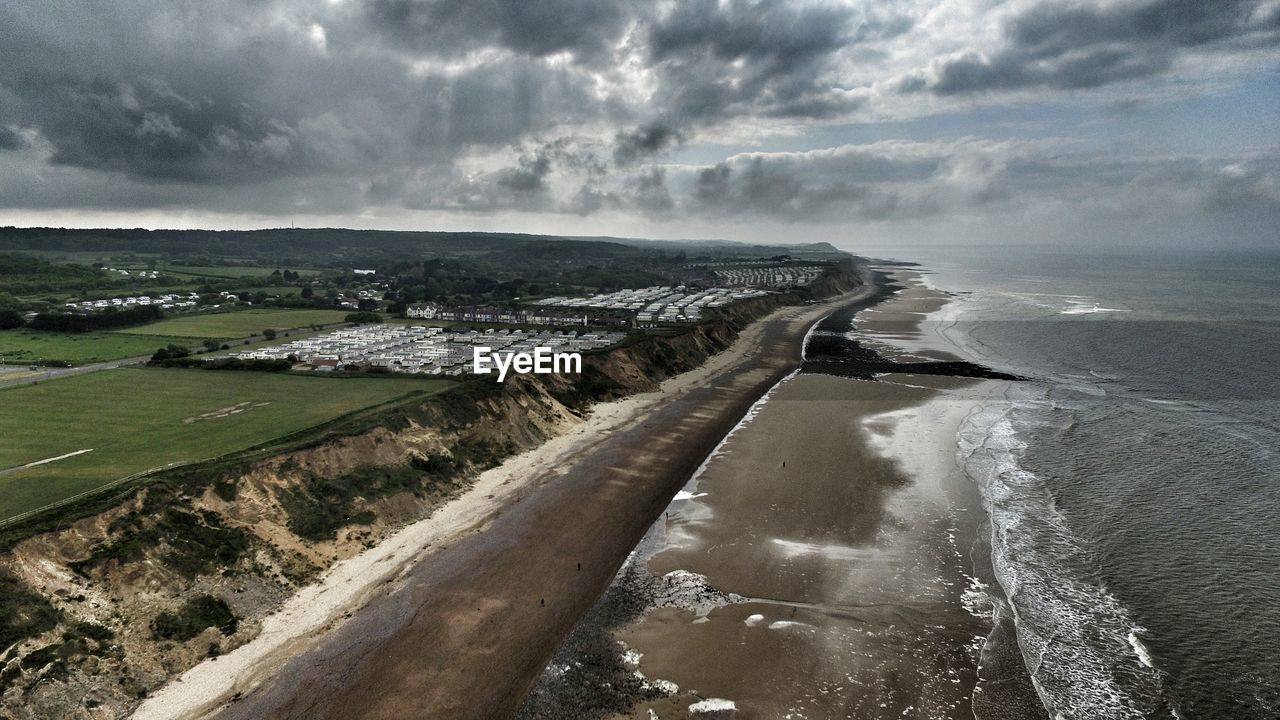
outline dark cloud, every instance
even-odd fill
[[[618,164],[626,165],[651,156],[685,140],[682,133],[669,125],[659,122],[653,122],[628,131],[618,131],[614,143],[614,159]]]
[[[621,203],[614,193],[596,188],[585,184],[571,199],[567,207],[567,211],[580,216],[588,216],[607,208],[613,208],[620,207]]]
[[[729,199],[731,190],[730,179],[731,171],[727,163],[720,163],[715,166],[701,169],[697,173],[694,188],[694,200],[703,206],[714,207],[725,205]]]
[[[317,167],[317,157],[310,157],[296,126],[256,113],[251,108],[206,97],[185,97],[161,81],[124,84],[100,77],[80,80],[67,79],[47,86],[41,96],[32,98],[39,129],[54,148],[50,162],[101,170],[125,171],[139,176],[166,179],[198,180],[216,175],[220,164],[231,165],[240,178],[250,180],[291,168],[301,171]]]
[[[832,59],[851,42],[851,34],[857,27],[858,12],[851,6],[787,2],[783,0],[695,0],[677,3],[671,12],[654,22],[649,31],[649,57],[660,73],[660,105],[676,116],[699,122],[716,121],[735,114],[756,114],[777,117],[824,117],[852,109],[858,104],[835,91],[825,74]]]
[[[826,5],[807,5],[774,0],[730,0],[726,4],[715,0],[693,0],[676,4],[671,13],[654,24],[650,31],[650,51],[655,60],[660,61],[673,57],[708,53],[725,62],[746,58],[768,61],[773,72],[787,72],[807,66],[844,45],[848,28],[854,15],[852,8]]]
[[[17,150],[25,147],[26,143],[23,137],[13,130],[4,126],[0,126],[0,151],[7,150]]]
[[[837,215],[845,218],[882,219],[893,213],[901,202],[895,192],[873,185],[852,183],[841,179],[825,181],[817,177],[823,172],[789,161],[776,161],[762,157],[754,157],[733,167],[724,163],[700,170],[697,175],[689,208],[695,212],[726,216],[750,217],[789,222],[821,222]]]
[[[1280,12],[1260,14],[1260,0],[1148,0],[1144,2],[1112,3],[1105,6],[1048,2],[1034,6],[1009,20],[1004,28],[1005,46],[990,55],[973,53],[943,62],[929,78],[919,73],[904,80],[899,87],[906,92],[927,89],[941,95],[1035,87],[1074,89],[1095,87],[1119,81],[1152,76],[1168,71],[1184,50],[1226,48],[1275,43],[1280,36]]]
[[[1149,206],[1149,197],[1203,210],[1272,217],[1280,172],[1265,159],[1066,160],[1055,151],[973,140],[938,143],[876,143],[797,153],[724,154],[723,146],[770,148],[785,133],[787,148],[827,145],[917,118],[1006,97],[1058,100],[1063,91],[1167,74],[1183,92],[1205,92],[1255,58],[1271,73],[1280,39],[1280,6],[1260,0],[1129,0],[948,4],[946,37],[940,37],[934,4],[925,0],[874,3],[833,0],[470,0],[223,0],[119,0],[106,9],[90,3],[11,0],[0,5],[0,208],[156,208],[233,213],[394,213],[402,209],[456,212],[623,213],[655,221],[699,217],[796,222],[827,219],[907,219],[950,212],[1020,212],[1033,202]],[[993,13],[1007,13],[991,46],[982,48]],[[975,125],[955,130],[998,138],[1002,128]],[[1142,115],[1157,113],[1164,99],[1152,93],[1132,101],[1151,103]],[[843,135],[847,123],[886,120]]]
[[[674,213],[695,217],[742,217],[794,223],[902,220],[913,221],[944,214],[1022,215],[1040,207],[1054,207],[1082,215],[1105,213],[1153,217],[1167,216],[1174,208],[1184,213],[1246,218],[1258,225],[1280,221],[1280,149],[1235,157],[1129,157],[1074,154],[1055,142],[1000,142],[964,140],[945,143],[881,143],[802,153],[766,153],[738,156],[712,166],[685,169]]]
[[[540,57],[562,52],[571,52],[581,61],[604,61],[626,27],[631,13],[625,3],[603,0],[398,0],[369,0],[364,6],[371,25],[412,50],[432,55],[453,55],[494,46],[500,46],[519,53]]]
[[[724,164],[702,170],[698,176],[696,196],[703,205],[723,211],[790,217],[799,209],[795,204],[805,191],[804,185],[795,175],[780,164],[766,162],[763,158],[757,157],[747,162],[745,167],[735,170]]]
[[[584,73],[542,61],[484,63],[461,70],[411,67],[400,53],[354,31],[358,20],[331,8],[332,16],[312,16],[311,4],[282,2],[162,3],[134,0],[101,14],[79,4],[0,5],[0,124],[32,128],[49,148],[51,163],[159,181],[177,180],[212,185],[232,185],[291,177],[373,176],[403,168],[448,169],[454,159],[482,146],[512,147],[530,134],[596,117],[604,110]]]
[[[665,182],[665,171],[660,168],[653,168],[648,171],[629,179],[626,185],[628,199],[631,205],[648,215],[665,215],[674,209],[674,202]]]
[[[548,191],[546,180],[551,171],[551,162],[549,157],[543,155],[531,158],[522,158],[518,167],[509,169],[503,172],[497,181],[498,185],[518,193],[538,193]]]

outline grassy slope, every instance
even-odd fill
[[[240,338],[257,334],[268,327],[279,330],[303,327],[315,324],[340,323],[349,311],[308,309],[252,309],[215,314],[178,316],[141,326],[115,331],[124,334],[164,335],[200,339],[204,338],[223,339]]]
[[[190,344],[190,338],[147,334],[127,334],[112,332],[99,332],[78,334],[43,332],[20,329],[0,331],[0,361],[19,364],[55,360],[81,364],[148,355],[171,343]]]
[[[330,378],[251,373],[146,368],[110,370],[36,385],[0,390],[0,438],[0,470],[88,448],[93,452],[0,476],[0,519],[31,510],[138,472],[166,465],[209,458],[257,445],[353,411],[416,391],[441,390],[448,382],[415,378]],[[189,422],[183,420],[246,402],[270,404],[244,407],[240,413]]]

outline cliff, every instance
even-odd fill
[[[402,525],[422,518],[463,491],[480,472],[575,427],[593,403],[655,388],[663,379],[696,367],[731,344],[741,328],[780,305],[802,302],[848,290],[859,282],[850,268],[826,275],[805,291],[764,297],[727,307],[705,323],[676,331],[633,336],[620,346],[585,356],[582,376],[517,376],[502,384],[478,378],[438,395],[407,400],[345,421],[290,446],[156,475],[104,508],[61,519],[57,528],[17,541],[0,558],[1,716],[111,718],[125,716],[143,696],[194,664],[243,644],[256,635],[262,619],[333,563],[368,548]]]

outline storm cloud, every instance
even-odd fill
[[[1051,204],[1083,214],[1100,212],[1157,213],[1176,207],[1204,212],[1247,211],[1280,218],[1280,152],[1270,151],[1237,156],[1096,157],[1062,140],[1001,142],[969,138],[947,142],[884,142],[797,153],[747,153],[708,167],[681,168],[677,173],[688,200],[680,210],[693,215],[714,214],[785,219],[789,222],[904,220],[955,214],[1021,214],[1038,205]]]
[[[1274,45],[1280,37],[1280,6],[1249,0],[1148,0],[1102,4],[1038,3],[1010,16],[1002,25],[1002,45],[993,53],[974,51],[940,61],[932,69],[916,74],[906,81],[906,87],[946,95],[1030,87],[1069,89],[1087,88],[1169,72],[1177,61],[1190,52],[1232,51]]]
[[[1126,207],[1140,215],[1151,198],[1176,198],[1200,207],[1258,215],[1276,211],[1275,146],[1243,141],[1176,155],[1161,147],[1127,147],[1122,156],[1081,136],[1079,127],[1020,129],[976,122],[903,138],[902,128],[983,108],[1094,106],[1122,101],[1144,106],[1229,92],[1234,83],[1272,81],[1280,65],[1280,5],[1270,0],[1013,0],[977,4],[914,0],[690,0],[673,4],[635,0],[345,0],[337,3],[300,0],[122,0],[108,6],[16,0],[0,8],[0,210],[41,212],[111,210],[330,217],[336,225],[368,214],[456,213],[465,218],[504,212],[543,217],[630,219],[678,228],[690,218],[757,218],[789,224],[1028,212],[1038,204]]]

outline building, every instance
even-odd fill
[[[445,321],[509,324],[554,325],[561,326],[585,326],[588,322],[587,315],[555,312],[542,307],[528,310],[499,308],[483,306],[455,307],[446,307],[431,303],[409,305],[405,313],[410,318]]]

